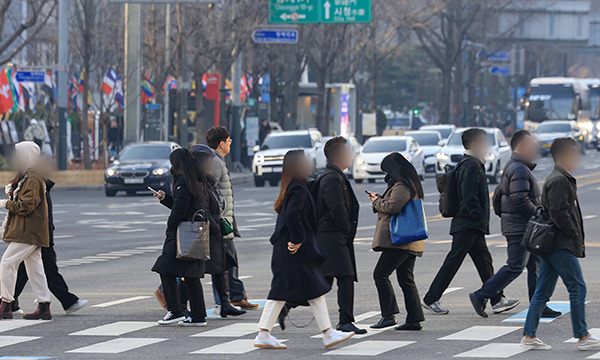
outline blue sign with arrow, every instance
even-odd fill
[[[298,41],[298,29],[283,29],[258,29],[253,31],[252,38],[255,43],[260,44],[296,44]]]
[[[489,71],[491,75],[509,76],[511,73],[510,67],[508,67],[492,66]]]
[[[506,62],[510,61],[511,57],[511,55],[510,51],[479,51],[477,54],[477,58],[481,60],[483,60],[495,62]]]
[[[17,71],[16,76],[16,80],[19,82],[25,82],[44,83],[45,77],[45,72],[43,71]]]

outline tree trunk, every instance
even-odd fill
[[[461,62],[459,61],[454,68],[454,76],[452,86],[452,123],[458,126],[466,126],[464,119],[464,103],[463,92],[464,88],[463,81],[463,75],[464,73]]]
[[[439,115],[440,113],[439,123],[444,124],[450,124],[450,113],[451,91],[451,82],[452,76],[451,69],[445,68],[447,69],[441,69],[442,73],[442,86],[441,93]]]
[[[326,101],[325,97],[327,96],[326,89],[326,74],[325,69],[317,67],[317,97],[316,120],[316,124],[321,132],[324,134],[328,133],[329,124],[326,107]]]
[[[199,71],[195,71],[193,76],[196,84],[195,106],[196,108],[196,121],[197,143],[206,143],[205,135],[206,131],[214,125],[209,121],[213,120],[206,118],[204,110],[204,96],[202,86],[202,81],[203,71],[197,70]]]

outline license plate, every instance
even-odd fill
[[[272,169],[271,167],[271,172],[274,173],[278,173],[282,172],[282,168],[278,167],[273,167]]]
[[[551,144],[543,144],[542,146],[545,148],[550,148],[551,146]]]
[[[142,178],[134,178],[130,179],[124,179],[124,183],[127,184],[142,184],[144,183],[144,179]]]

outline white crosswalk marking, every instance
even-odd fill
[[[4,321],[0,321],[0,332],[4,332],[28,326],[37,325],[45,323],[48,323],[48,321],[35,321],[29,320],[15,319],[17,320]]]
[[[151,298],[151,296],[134,296],[136,297],[127,298],[113,301],[94,305],[92,307],[104,308],[107,307],[120,304]]]
[[[363,341],[355,344],[331,351],[325,353],[322,355],[359,356],[376,356],[384,353],[393,350],[415,343],[415,341]]]
[[[192,335],[190,337],[239,337],[247,335],[254,333],[258,333],[258,323],[237,323],[225,326],[215,329]]]
[[[443,295],[446,295],[451,293],[457,291],[464,289],[464,287],[448,287],[443,293]]]
[[[439,340],[453,340],[476,341],[489,341],[517,330],[521,329],[521,327],[509,326],[474,326],[458,332],[438,339]]]
[[[465,352],[455,355],[452,357],[461,358],[475,358],[479,359],[484,358],[507,358],[528,351],[521,348],[519,343],[493,343]]]
[[[82,336],[119,336],[128,333],[141,330],[152,327],[157,326],[156,322],[144,322],[122,321],[104,325],[87,329],[69,334],[69,335]]]
[[[66,353],[77,353],[100,354],[118,354],[127,351],[165,341],[169,339],[155,338],[120,338],[91,345],[68,351]]]
[[[254,340],[245,340],[236,340],[216,345],[203,349],[192,352],[189,354],[210,354],[214,355],[223,354],[231,354],[233,355],[238,354],[243,354],[259,349],[254,346]]]
[[[3,347],[11,345],[17,344],[34,340],[42,338],[41,337],[19,336],[0,336],[0,348]]]
[[[587,359],[600,359],[600,352],[597,353],[592,355],[586,358]]]
[[[600,337],[600,328],[592,328],[587,331],[592,335],[596,337]],[[572,338],[567,340],[566,339],[565,343],[574,343],[578,342],[578,339],[574,338]]]

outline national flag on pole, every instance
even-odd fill
[[[151,73],[147,71],[144,76],[144,80],[142,81],[141,88],[141,104],[144,105],[151,102],[153,100],[154,94],[154,87],[152,83],[152,77]]]
[[[103,81],[101,89],[107,96],[109,96],[113,93],[115,86],[116,77],[117,77],[115,70],[111,69],[106,73],[106,74],[103,79]]]
[[[12,94],[10,88],[10,81],[7,72],[8,69],[4,69],[0,71],[0,115],[9,112],[13,108],[14,104]]]
[[[36,110],[36,88],[34,83],[32,82],[22,82],[21,84],[23,92],[23,96],[26,108],[35,112]]]
[[[55,84],[53,80],[53,76],[52,71],[48,70],[45,76],[44,83],[42,86],[43,89],[46,93],[45,106],[49,109],[54,106],[55,102],[55,88],[56,88]]]
[[[17,68],[18,67],[14,66],[10,68],[10,73],[9,77],[11,81],[11,90],[12,92],[14,105],[12,110],[15,111],[19,110],[24,111],[25,107],[22,88],[21,84],[16,79]]]
[[[168,78],[169,90],[176,90],[177,88],[177,81],[175,77],[171,75],[168,75]]]
[[[122,110],[124,107],[124,92],[121,80],[119,75],[118,74],[116,75],[115,88],[114,99],[120,107]]]
[[[82,73],[80,77],[79,84],[79,92],[83,94],[84,92],[84,74]]]

